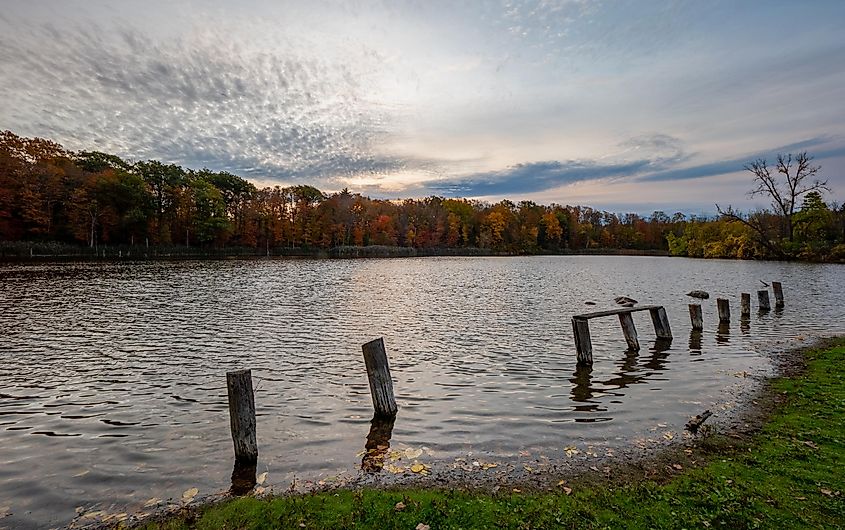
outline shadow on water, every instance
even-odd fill
[[[236,496],[246,495],[252,491],[256,484],[256,463],[241,463],[236,460],[231,477],[231,482],[230,494]]]
[[[390,447],[390,441],[395,422],[395,417],[384,418],[376,416],[371,421],[371,427],[366,439],[365,448],[365,453],[362,460],[361,469],[368,473],[376,473],[381,471],[384,465],[384,461]]]

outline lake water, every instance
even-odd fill
[[[570,256],[562,257],[393,259],[389,260],[272,260],[0,265],[0,527],[39,528],[69,524],[77,510],[134,511],[152,497],[178,499],[187,488],[198,487],[201,495],[229,489],[233,458],[225,383],[225,371],[251,367],[255,381],[260,457],[257,472],[269,471],[270,482],[286,486],[292,479],[319,480],[358,472],[372,411],[360,344],[384,336],[400,407],[390,443],[397,448],[425,448],[425,461],[446,462],[460,457],[513,458],[528,454],[560,455],[564,446],[622,448],[657,431],[680,433],[688,417],[709,408],[724,416],[759,377],[771,373],[772,343],[845,333],[845,270],[844,266],[641,257]],[[576,371],[571,315],[615,306],[612,298],[621,295],[666,306],[675,339],[668,349],[656,349],[648,312],[634,313],[643,351],[629,355],[615,316],[591,321],[595,363],[591,371]],[[750,322],[739,323],[739,293],[761,289],[760,279],[783,281],[787,307],[758,315],[755,294]],[[701,335],[691,334],[685,292],[706,289],[712,297],[703,302],[705,329]],[[729,330],[716,331],[716,296],[729,297],[735,319]]]

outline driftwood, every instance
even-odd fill
[[[703,299],[708,299],[710,294],[705,291],[701,290],[693,290],[686,294],[686,296],[689,296],[694,298]]]
[[[710,417],[712,416],[712,412],[706,409],[701,415],[697,415],[690,419],[685,426],[685,429],[695,435],[704,422]]]

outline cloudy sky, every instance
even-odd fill
[[[435,1],[138,1],[4,0],[0,20],[0,129],[53,139],[72,149],[98,149],[134,160],[157,159],[199,169],[228,170],[261,184],[309,183],[329,192],[346,187],[375,197],[456,196],[589,205],[619,211],[713,211],[715,202],[749,208],[750,177],[741,167],[752,159],[805,150],[814,155],[834,191],[829,200],[845,199],[845,1],[682,1],[568,0],[447,2]]]

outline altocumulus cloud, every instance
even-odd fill
[[[2,126],[23,134],[38,134],[47,131],[70,147],[111,151],[133,159],[155,158],[188,166],[230,170],[245,176],[330,185],[336,177],[365,173],[382,173],[404,169],[408,162],[373,149],[390,131],[391,112],[366,99],[369,72],[375,71],[378,55],[364,52],[347,60],[335,60],[296,48],[268,51],[252,49],[232,39],[223,40],[200,34],[155,41],[132,29],[106,32],[95,26],[68,28],[41,26],[23,38],[0,34],[0,114],[6,121]]]

